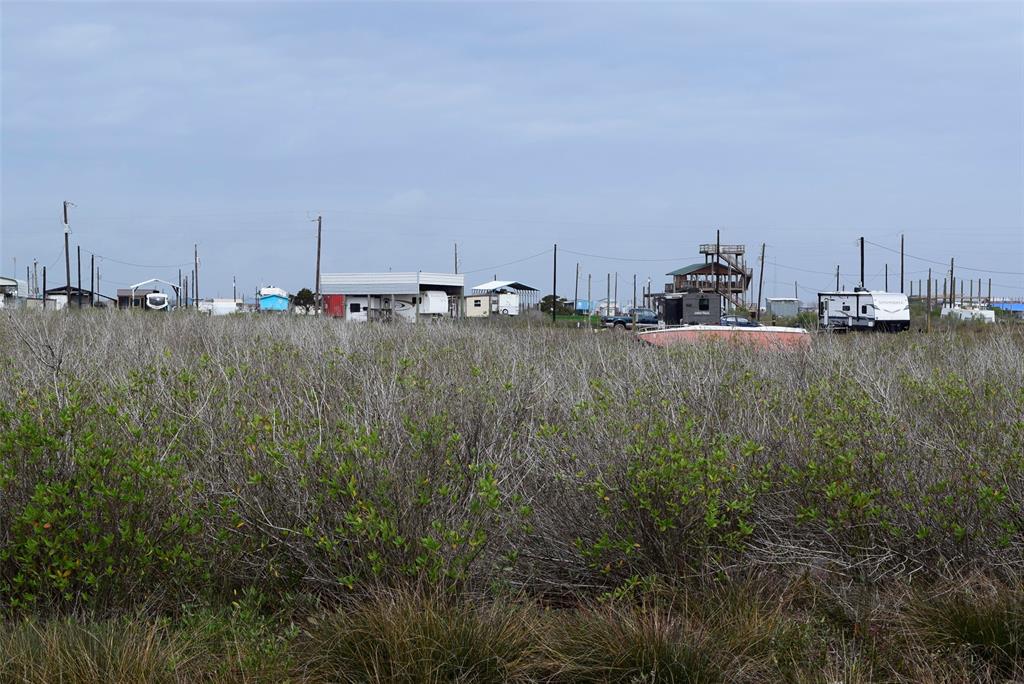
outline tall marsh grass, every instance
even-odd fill
[[[264,660],[236,658],[223,676],[294,665],[284,653],[332,625],[364,635],[378,660],[357,663],[338,648],[332,660],[313,659],[316,668],[366,668],[382,681],[408,671],[400,654],[434,638],[387,630],[431,614],[410,599],[388,605],[385,595],[438,597],[438,625],[464,624],[468,668],[437,662],[440,678],[563,677],[550,653],[522,648],[529,666],[489,644],[537,643],[537,624],[560,626],[545,644],[558,644],[571,667],[588,667],[584,636],[623,646],[618,670],[605,659],[588,671],[603,682],[618,672],[670,682],[658,672],[700,672],[698,681],[801,669],[778,655],[790,652],[827,662],[837,651],[812,647],[815,615],[851,650],[841,663],[874,663],[871,642],[882,625],[959,660],[977,656],[1003,674],[1018,642],[962,635],[923,609],[889,616],[888,596],[955,583],[968,572],[1016,592],[1024,569],[1024,338],[1019,329],[925,335],[817,337],[809,350],[784,352],[709,345],[664,349],[643,346],[630,336],[535,325],[356,325],[278,317],[213,318],[112,313],[3,316],[0,320],[0,609],[9,619],[33,618],[49,628],[66,615],[104,621],[144,612],[211,640],[224,616],[199,629],[195,616],[257,594],[266,607],[235,621],[298,630],[294,640],[255,635],[230,643],[251,645]],[[755,600],[760,612],[713,619],[651,597],[683,594],[730,606],[718,589],[753,584],[764,588],[815,586],[813,602]],[[767,632],[731,645],[732,660],[709,655],[708,646],[763,620]],[[277,612],[297,601],[333,618],[311,631],[301,618],[283,620]],[[523,605],[499,616],[486,612],[511,595]],[[391,656],[374,630],[404,644]],[[949,645],[973,639],[996,643],[958,650]],[[952,616],[957,605],[931,602],[940,615]],[[523,616],[540,605],[555,615]]]

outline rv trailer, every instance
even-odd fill
[[[853,291],[822,292],[818,294],[819,323],[822,328],[835,331],[868,330],[895,332],[908,330],[910,326],[910,311],[908,298],[905,294],[857,288]]]

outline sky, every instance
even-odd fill
[[[816,291],[834,287],[836,265],[847,288],[858,283],[858,237],[865,237],[867,286],[881,289],[887,263],[891,290],[899,289],[899,237],[906,239],[906,281],[943,276],[955,256],[958,278],[993,280],[993,295],[1024,298],[1024,3],[767,2],[655,3],[32,2],[0,2],[0,274],[22,277],[33,259],[48,267],[49,283],[64,284],[61,201],[69,200],[72,248],[97,257],[104,293],[154,276],[177,282],[178,269],[189,272],[198,245],[201,296],[231,296],[233,276],[248,300],[262,284],[295,290],[315,284],[316,216],[323,216],[322,271],[452,271],[456,244],[468,287],[498,276],[551,291],[553,244],[558,244],[558,293],[572,299],[577,262],[583,298],[589,273],[597,299],[609,273],[619,273],[620,301],[631,298],[632,276],[660,291],[668,271],[698,261],[700,243],[746,244],[753,267],[765,242],[764,295],[815,299]]]

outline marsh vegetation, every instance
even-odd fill
[[[1024,337],[1019,328],[925,335],[820,337],[807,351],[778,352],[710,345],[665,350],[641,345],[631,337],[537,325],[351,325],[295,318],[107,314],[0,317],[0,667],[3,681],[769,681],[1000,681],[1024,677]]]

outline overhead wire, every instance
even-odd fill
[[[520,263],[527,261],[552,252],[552,249],[547,249],[532,255],[519,259],[501,264],[486,267],[467,271],[463,271],[463,274],[470,274],[488,271],[492,271],[503,267]]]
[[[864,243],[896,253],[901,253],[905,256],[917,260],[942,266],[947,266],[948,263],[917,256],[877,243],[865,239]],[[1003,271],[986,269],[975,268],[958,264],[955,264],[955,268],[959,270],[964,270],[982,273],[1004,275],[1024,275],[1024,272]]]
[[[120,260],[104,255],[92,252],[88,250],[82,250],[87,253],[105,261],[109,261],[121,265],[142,268],[153,268],[157,269],[164,268],[180,268],[192,266],[192,262],[185,262],[173,264],[155,265],[157,264],[141,264]]]

